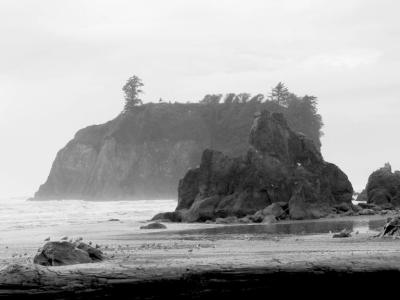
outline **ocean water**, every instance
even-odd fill
[[[134,234],[143,233],[140,227],[159,212],[173,211],[177,204],[176,200],[169,199],[159,200],[117,201],[56,200],[52,201],[31,201],[21,198],[0,199],[0,253],[1,246],[18,245],[39,245],[48,237],[57,240],[64,236],[71,238],[81,237],[96,241],[117,240],[124,237],[130,237]],[[232,234],[313,234],[335,232],[345,229],[361,232],[376,231],[381,229],[385,222],[385,217],[373,216],[366,216],[353,219],[313,220],[292,222],[280,224],[267,225],[257,224],[243,226],[231,225],[226,226],[220,225],[198,229],[196,224],[186,224],[182,227],[178,224],[168,224],[168,228],[182,235],[191,234],[221,235]]]
[[[14,241],[27,241],[35,238],[35,234],[39,240],[47,235],[58,236],[68,234],[92,235],[101,230],[103,234],[111,232],[118,226],[126,228],[131,231],[136,231],[143,222],[150,219],[156,214],[160,212],[173,211],[177,204],[176,200],[169,199],[165,200],[110,201],[57,200],[41,201],[30,201],[23,198],[7,198],[5,199],[0,199],[0,243]],[[112,219],[120,220],[116,222],[109,221]]]

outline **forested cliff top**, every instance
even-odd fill
[[[322,120],[317,111],[317,101],[315,97],[309,96],[300,97],[288,91],[283,84],[278,84],[268,97],[261,94],[253,96],[247,93],[222,95],[218,94],[207,95],[198,103],[172,103],[160,100],[156,103],[141,104],[135,93],[130,95],[126,90],[126,103],[124,111],[114,119],[104,124],[90,126],[78,131],[75,136],[57,155],[46,183],[41,186],[34,198],[41,199],[111,199],[126,199],[167,197],[176,195],[178,181],[188,169],[199,164],[202,151],[207,148],[218,150],[230,155],[240,155],[246,151],[248,143],[248,135],[255,113],[264,109],[274,112],[282,112],[293,129],[311,138],[317,147],[321,146],[320,139],[322,132]]]

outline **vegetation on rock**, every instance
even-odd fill
[[[140,88],[144,86],[141,79],[138,76],[134,75],[135,76],[130,77],[125,84],[122,89],[124,91],[125,97],[125,104],[124,111],[128,111],[133,110],[135,106],[142,104],[142,100],[139,97],[139,95],[144,92]]]
[[[264,110],[283,113],[290,127],[310,138],[319,150],[323,123],[317,111],[317,102],[315,97],[306,96],[300,97],[288,92],[284,105],[273,97],[270,101],[262,94],[251,95],[247,93],[212,94],[206,95],[199,103],[147,103],[140,106],[143,83],[140,78],[134,76],[129,78],[124,88],[126,102],[124,111],[114,119],[102,125],[93,125],[78,131],[74,138],[57,155],[47,181],[35,195],[35,199],[134,199],[175,197],[179,180],[188,170],[199,164],[202,151],[208,147],[235,156],[245,153],[248,146],[248,135],[255,113]]]

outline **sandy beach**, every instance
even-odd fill
[[[327,278],[333,274],[341,274],[342,278],[346,278],[345,274],[369,274],[375,278],[381,272],[400,272],[400,240],[375,238],[386,217],[380,216],[359,216],[311,221],[284,222],[277,225],[233,225],[164,223],[169,227],[165,230],[144,230],[131,233],[124,222],[112,221],[93,227],[85,228],[68,226],[63,233],[72,238],[82,236],[84,241],[99,245],[106,257],[105,262],[57,267],[43,267],[31,263],[38,248],[44,244],[43,240],[44,232],[23,241],[10,243],[0,249],[0,261],[2,268],[0,275],[0,294],[24,296],[28,295],[63,297],[79,294],[101,297],[111,297],[124,290],[140,290],[138,296],[151,295],[154,299],[161,295],[150,291],[163,282],[187,282],[178,286],[181,291],[177,294],[188,296],[194,291],[188,282],[202,282],[202,285],[195,284],[197,291],[213,293],[228,282],[237,280],[253,290],[272,286],[264,283],[289,274],[328,274]],[[352,237],[343,239],[333,239],[331,229],[346,228],[351,223],[353,227]],[[300,234],[281,234],[280,230],[289,226],[302,227],[312,231],[328,231],[322,233],[304,232]],[[166,293],[172,292],[171,286],[159,288]],[[257,279],[253,289],[249,283],[255,275]],[[207,285],[212,281],[217,285],[212,288]],[[277,232],[272,235],[271,228]]]

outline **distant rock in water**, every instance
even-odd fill
[[[39,252],[35,255],[34,259],[34,263],[45,266],[54,266],[71,265],[76,264],[98,262],[103,260],[103,255],[101,251],[86,244],[81,242],[77,243],[73,243],[65,241],[59,242],[47,242]]]
[[[366,202],[368,201],[367,192],[365,188],[364,190],[360,191],[362,192],[357,195],[356,196],[356,201],[359,202]]]
[[[373,204],[389,208],[392,206],[400,206],[400,171],[392,172],[391,164],[387,163],[384,167],[379,169],[371,174],[369,177],[367,185],[364,193],[366,193],[367,202]]]
[[[234,156],[243,154],[247,149],[248,134],[255,112],[265,109],[284,113],[290,125],[314,140],[315,145],[320,146],[320,128],[321,120],[319,115],[313,114],[305,101],[292,101],[288,107],[281,106],[271,101],[261,102],[206,104],[193,103],[157,104],[151,103],[136,107],[133,111],[122,114],[113,120],[104,124],[91,126],[78,131],[75,136],[64,148],[59,151],[53,164],[48,178],[35,195],[34,199],[103,199],[107,200],[134,199],[155,199],[176,197],[177,186],[179,181],[189,169],[199,165],[201,154],[205,148],[212,148]],[[299,118],[302,111],[308,114]]]
[[[151,223],[147,225],[141,226],[140,229],[164,229],[168,228],[163,224],[158,222],[153,222],[155,223]]]
[[[279,113],[271,113],[265,110],[256,116],[250,132],[250,147],[245,155],[233,158],[219,151],[211,150],[204,150],[199,168],[189,170],[179,184],[178,195],[178,205],[174,213],[158,214],[159,219],[171,217],[186,222],[192,222],[212,220],[234,216],[240,218],[257,213],[261,222],[265,216],[264,212],[274,214],[281,215],[280,207],[272,207],[262,211],[273,203],[279,203],[283,208],[288,203],[288,212],[291,219],[309,219],[323,217],[335,211],[337,206],[344,203],[351,207],[353,188],[346,175],[335,165],[324,161],[320,152],[311,140],[299,133],[295,133],[289,126],[283,115]]]

